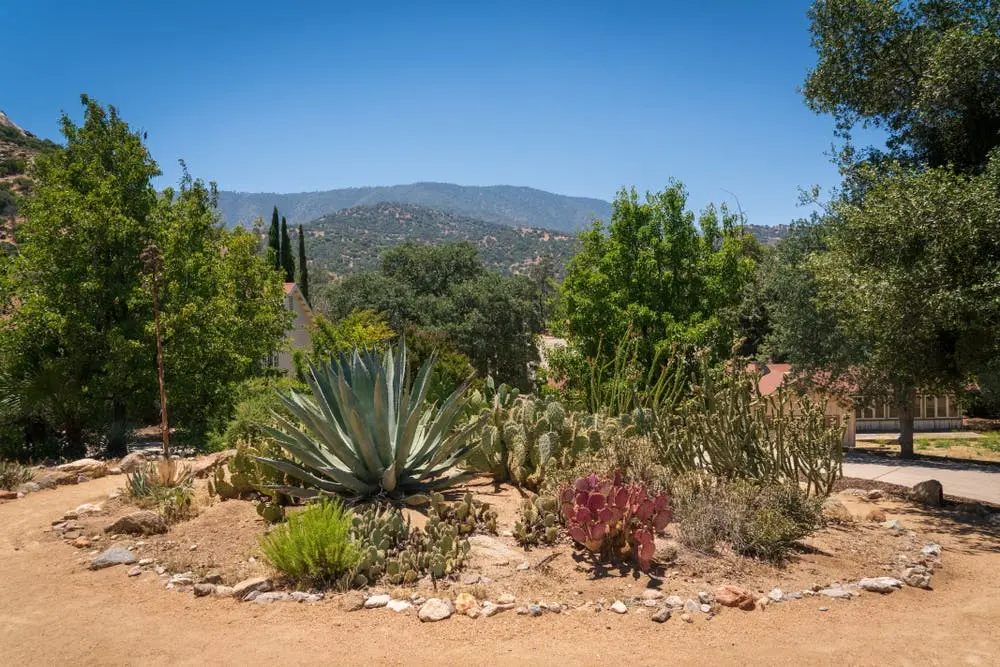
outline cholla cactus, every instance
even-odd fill
[[[600,478],[595,475],[579,478],[573,486],[566,486],[560,492],[560,507],[570,536],[578,543],[593,552],[612,559],[632,557],[642,571],[648,570],[655,552],[654,535],[665,528],[672,516],[668,496],[664,494],[651,495],[646,487],[640,484],[624,485],[618,473],[612,478]]]

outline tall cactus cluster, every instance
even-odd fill
[[[577,456],[585,451],[598,449],[601,445],[600,419],[594,416],[569,414],[558,401],[530,396],[518,396],[504,404],[498,391],[490,406],[482,411],[478,433],[473,437],[476,447],[466,462],[471,468],[492,474],[498,483],[509,482],[531,490],[537,490],[543,481],[547,470],[554,465],[566,466]]]
[[[713,368],[703,357],[691,396],[673,412],[652,415],[650,434],[655,440],[667,469],[676,475],[700,469],[722,478],[805,482],[808,494],[829,494],[842,470],[844,423],[828,423],[824,406],[782,388],[767,396],[760,395],[756,374],[741,368]]]

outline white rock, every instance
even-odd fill
[[[664,597],[664,593],[660,590],[656,589],[646,588],[642,591],[640,598],[644,600],[649,600],[656,601],[661,599]]]
[[[367,609],[371,609],[385,607],[391,600],[391,596],[387,594],[382,594],[378,595],[373,595],[366,599],[364,606]]]
[[[775,602],[782,602],[785,598],[785,594],[780,588],[776,587],[770,591],[768,595],[769,599]]]
[[[510,593],[504,593],[498,598],[497,603],[500,605],[506,605],[513,604],[517,601],[514,595]]]
[[[278,591],[279,592],[262,592],[257,594],[253,601],[258,604],[269,604],[273,602],[290,600],[291,596],[287,593]]]
[[[627,607],[621,600],[617,600],[610,606],[610,610],[614,612],[619,614],[623,614],[627,613]]]
[[[840,588],[826,588],[815,592],[819,595],[831,598],[848,600],[852,599],[851,593],[847,590]]]
[[[679,609],[684,607],[684,601],[681,597],[676,595],[672,595],[667,597],[664,601],[665,605],[673,609]]]
[[[890,577],[876,577],[872,578],[863,578],[858,582],[858,586],[864,590],[873,592],[884,593],[890,593],[903,587],[903,582],[897,579]]]
[[[517,570],[520,571],[525,571],[530,569],[530,564],[526,562],[522,562],[517,566]]]
[[[936,543],[930,543],[923,547],[921,551],[921,555],[928,556],[940,556],[942,551],[941,545]]]
[[[434,622],[447,619],[456,612],[450,599],[434,598],[429,598],[421,607],[418,613],[418,618],[423,622]]]
[[[712,596],[707,592],[702,591],[698,593],[698,598],[699,602],[703,605],[710,605],[713,600]]]
[[[387,608],[388,608],[397,613],[406,611],[412,607],[412,605],[410,602],[403,600],[391,600],[386,604]]]

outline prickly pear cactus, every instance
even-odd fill
[[[467,535],[475,532],[497,534],[497,513],[491,509],[489,504],[474,499],[471,493],[466,493],[462,500],[451,503],[447,502],[442,494],[434,492],[431,496],[431,510],[442,520],[455,525],[460,535]]]
[[[513,533],[516,540],[521,546],[526,548],[542,545],[552,545],[558,540],[560,532],[559,511],[559,504],[556,499],[534,496],[523,501],[519,513],[519,519],[515,525]]]

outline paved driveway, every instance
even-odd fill
[[[1000,505],[1000,466],[988,466],[962,462],[921,460],[912,462],[871,455],[860,452],[848,452],[844,465],[844,476],[873,480],[911,487],[920,482],[931,479],[940,481],[946,494]]]

